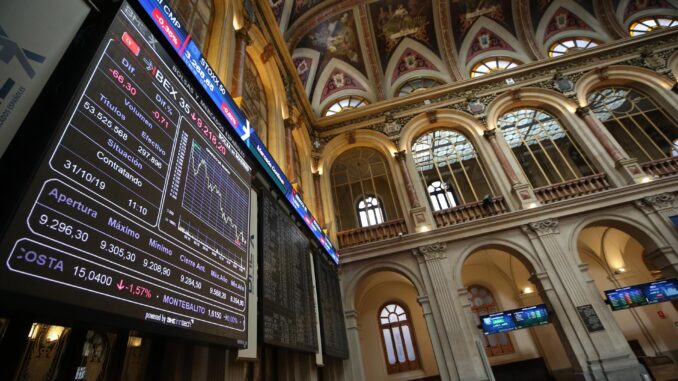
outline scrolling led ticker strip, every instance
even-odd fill
[[[311,231],[334,263],[339,264],[338,253],[310,211],[301,199],[267,149],[250,125],[250,123],[234,101],[191,37],[187,30],[182,26],[176,15],[165,0],[138,0],[144,9],[187,67],[193,76],[207,93],[237,135],[244,141],[250,152],[262,166],[273,181],[283,193],[287,200]]]

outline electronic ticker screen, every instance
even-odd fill
[[[612,290],[605,291],[608,303],[614,311],[650,304],[658,303],[678,299],[678,281],[675,279],[668,279],[659,281],[630,286]]]
[[[531,306],[517,309],[499,312],[487,315],[483,315],[479,317],[481,322],[482,329],[484,334],[488,335],[541,325],[549,323],[548,311],[546,305],[541,304],[539,305]]]
[[[1,244],[0,285],[2,289],[209,335],[219,342],[237,342],[242,346],[247,337],[247,291],[251,170],[241,150],[206,104],[130,5],[123,3],[93,59],[29,188]]]

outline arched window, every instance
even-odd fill
[[[415,92],[431,88],[441,85],[443,83],[435,79],[429,78],[414,78],[407,81],[399,87],[396,92],[396,96],[403,96]]]
[[[475,65],[472,69],[470,74],[471,78],[475,78],[492,73],[498,71],[509,69],[517,67],[521,63],[511,58],[505,57],[491,57],[480,62]]]
[[[630,88],[622,87],[607,87],[595,91],[588,96],[588,102],[591,109],[611,134],[629,155],[636,158],[642,163],[653,161],[675,156],[676,144],[678,137],[678,123],[648,97],[640,92]]]
[[[642,35],[649,32],[659,29],[668,28],[673,27],[678,25],[678,21],[675,17],[667,16],[654,16],[650,17],[644,17],[637,20],[632,23],[629,28],[629,33],[631,37]]]
[[[578,37],[573,37],[560,40],[554,43],[549,49],[549,57],[556,57],[576,51],[596,47],[600,43],[588,38]]]
[[[383,223],[384,221],[384,213],[378,198],[373,196],[368,196],[361,199],[357,204],[357,212],[359,219],[361,227],[365,227]]]
[[[455,199],[453,194],[448,190],[449,186],[447,184],[440,181],[434,181],[427,187],[427,191],[434,211],[437,211],[457,206],[457,203]]]
[[[170,5],[177,13],[182,23],[190,33],[192,38],[204,53],[206,47],[206,43],[212,19],[213,7],[213,0],[172,0]]]
[[[340,99],[331,104],[327,107],[322,115],[326,116],[330,116],[341,112],[354,109],[369,104],[369,103],[365,98],[357,96],[347,96]]]
[[[542,110],[530,108],[522,108],[506,113],[498,119],[497,124],[523,170],[534,188],[556,184],[594,174],[595,170],[579,147],[571,138],[556,118]]]
[[[380,310],[379,319],[385,353],[386,355],[387,369],[389,374],[393,373],[404,372],[420,368],[418,355],[414,339],[414,333],[405,308],[398,304],[394,303],[388,303]]]
[[[493,313],[499,311],[494,297],[490,290],[480,285],[472,285],[468,287],[469,296],[471,301],[471,309],[474,314],[477,324],[480,325],[480,321],[479,316]],[[485,349],[488,357],[496,356],[513,353],[515,350],[507,333],[503,332],[498,334],[484,335],[485,340]]]
[[[369,208],[378,206],[381,211],[380,217],[374,212],[373,221],[385,222],[400,219],[402,215],[400,208],[391,172],[385,157],[374,149],[361,147],[347,150],[338,157],[332,165],[330,173],[331,193],[333,199],[334,213],[338,232],[366,226],[361,219],[359,211],[362,205],[365,209],[368,225],[372,225],[370,218]]]
[[[247,54],[246,58],[243,88],[243,100],[241,104],[242,109],[255,131],[266,145],[267,142],[266,135],[268,119],[268,107],[265,89],[258,71],[252,59]]]
[[[478,158],[474,146],[463,134],[453,130],[441,129],[426,133],[418,138],[412,146],[412,153],[415,166],[428,193],[434,211],[478,201],[493,193],[483,167]]]

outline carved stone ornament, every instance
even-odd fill
[[[382,129],[383,133],[390,137],[398,136],[400,132],[401,128],[401,125],[396,121],[395,121],[390,113],[386,113],[385,118],[385,122]]]
[[[428,261],[436,259],[441,259],[445,257],[446,243],[444,242],[436,242],[431,244],[423,246],[418,247],[418,248],[415,252],[416,256],[417,255],[423,256],[424,260]]]
[[[540,236],[559,233],[558,226],[558,219],[546,219],[540,221],[534,222],[529,224],[530,229]]]
[[[641,56],[643,60],[643,66],[653,70],[658,71],[666,67],[666,60],[658,55],[648,50],[642,53]]]
[[[574,91],[574,84],[572,80],[565,76],[559,73],[555,73],[554,78],[553,85],[555,89],[562,93],[568,93]]]
[[[486,108],[485,104],[480,101],[479,99],[475,98],[474,99],[470,99],[467,104],[467,111],[474,115],[478,115],[483,114]]]
[[[638,207],[643,211],[647,213],[654,211],[658,211],[672,208],[675,195],[671,193],[664,193],[645,197],[644,198],[635,202]]]

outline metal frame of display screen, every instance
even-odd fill
[[[549,323],[549,313],[545,304],[536,305],[479,316],[481,324],[481,328],[484,334],[488,335],[520,329],[542,325]]]
[[[672,278],[657,281],[604,291],[606,298],[606,303],[610,305],[611,309],[614,311],[652,304],[675,300],[678,300],[678,280]]]
[[[148,20],[139,6],[123,2],[102,39],[49,145],[0,244],[0,287],[15,305],[46,313],[47,305],[84,320],[124,326],[240,347],[247,346],[248,277],[250,273],[249,252],[251,166],[236,134],[208,97],[204,97],[189,72],[175,63],[176,55],[155,37],[154,12]]]

